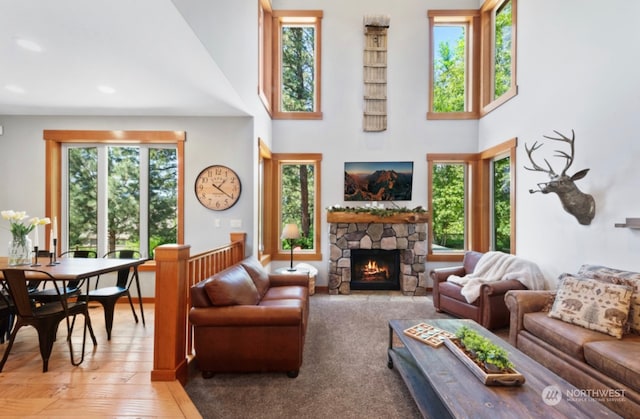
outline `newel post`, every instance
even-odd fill
[[[184,386],[188,377],[188,364],[186,356],[187,322],[187,294],[188,260],[190,256],[190,245],[166,244],[157,247],[154,252],[156,264],[155,287],[154,359],[151,374],[151,381],[170,381],[179,380]]]

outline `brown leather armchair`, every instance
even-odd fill
[[[528,289],[519,281],[514,279],[482,284],[480,291],[480,296],[473,303],[468,303],[461,292],[462,286],[451,282],[447,282],[447,278],[451,275],[456,275],[462,277],[473,272],[476,265],[484,253],[473,251],[466,251],[462,266],[433,269],[429,274],[433,281],[433,303],[437,312],[445,312],[458,317],[470,319],[475,321],[487,329],[497,329],[509,326],[510,313],[506,306],[504,299],[505,293],[510,290],[524,290]]]

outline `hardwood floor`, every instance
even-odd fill
[[[48,372],[43,373],[36,332],[32,327],[24,327],[20,330],[0,378],[0,417],[41,418],[60,418],[79,417],[108,418],[119,417],[202,418],[179,382],[151,382],[150,375],[153,364],[153,344],[154,310],[153,304],[145,304],[146,327],[135,323],[128,304],[117,304],[111,341],[107,340],[102,307],[92,303],[90,307],[90,316],[98,344],[95,349],[88,336],[84,362],[78,367],[71,366],[68,346],[63,335],[64,325],[59,326],[59,334],[50,359]],[[73,336],[74,348],[79,357],[82,339],[82,317],[78,317]],[[0,344],[0,351],[4,352],[7,344]]]

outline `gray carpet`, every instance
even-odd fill
[[[206,381],[193,366],[185,389],[200,412],[205,419],[264,418],[332,418],[337,419],[360,418],[410,419],[421,417],[398,372],[387,368],[388,329],[387,322],[391,319],[414,319],[445,318],[449,316],[436,313],[430,297],[407,297],[392,293],[360,292],[348,296],[317,294],[311,297],[310,317],[302,367],[298,378],[290,379],[284,374],[218,374]]]

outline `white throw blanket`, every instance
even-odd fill
[[[446,280],[463,286],[461,292],[469,304],[473,302],[479,297],[481,285],[485,283],[503,280],[516,279],[524,285],[530,290],[540,290],[545,288],[545,280],[543,275],[538,266],[534,263],[512,255],[501,252],[492,251],[482,255],[475,267],[473,273],[461,277],[454,275],[450,275]]]

